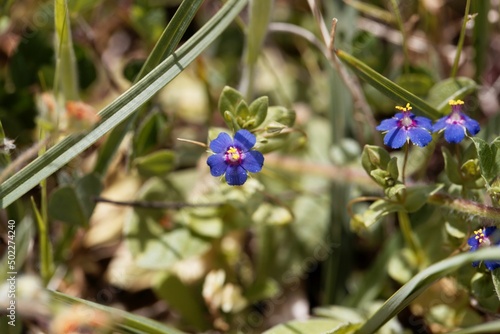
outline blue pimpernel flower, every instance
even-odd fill
[[[468,239],[468,244],[471,248],[470,251],[475,251],[483,247],[496,246],[500,246],[500,231],[494,226],[489,227],[485,227],[474,231],[474,235]],[[491,271],[495,269],[500,267],[500,261],[496,261],[486,260],[484,263],[487,269]],[[471,264],[475,267],[479,266],[480,261],[476,261]]]
[[[384,120],[375,128],[378,130],[386,133],[384,139],[384,144],[394,149],[401,148],[405,143],[410,141],[414,143],[415,145],[423,147],[427,145],[432,141],[432,137],[430,133],[432,126],[431,120],[424,117],[416,116],[409,111],[413,109],[408,102],[406,107],[396,106],[396,109],[401,111],[400,113],[396,113],[392,118]]]
[[[207,163],[210,168],[211,175],[216,177],[224,175],[228,184],[232,186],[236,186],[243,185],[247,179],[247,172],[256,173],[262,170],[264,159],[262,153],[255,150],[251,150],[254,146],[256,142],[256,138],[253,134],[246,130],[240,130],[235,133],[233,140],[227,133],[221,132],[216,139],[210,142],[210,149],[215,153],[208,157]]]
[[[463,101],[459,100],[450,100],[449,104],[452,110],[450,114],[437,120],[433,127],[433,132],[444,130],[444,137],[447,142],[452,143],[458,143],[463,140],[467,130],[472,135],[477,134],[480,130],[479,123],[466,115],[462,111]]]

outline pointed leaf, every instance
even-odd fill
[[[218,107],[219,111],[226,121],[230,121],[231,120],[226,118],[226,111],[233,115],[237,115],[236,111],[238,104],[244,99],[240,92],[233,88],[228,86],[225,86],[219,98]]]
[[[134,163],[140,175],[146,177],[156,176],[163,177],[168,173],[174,169],[175,161],[175,155],[173,151],[169,150],[160,150],[136,159],[135,158]]]
[[[54,219],[59,220],[72,225],[81,226],[86,226],[88,222],[74,187],[72,186],[64,186],[54,191],[50,198],[48,206],[48,214]]]
[[[252,125],[253,127],[254,128],[260,125],[265,119],[267,115],[268,105],[268,98],[266,95],[255,100],[250,104],[249,109],[250,114],[253,118],[254,121]]]
[[[495,163],[496,156],[497,150],[495,145],[491,146],[480,138],[476,137],[471,137],[472,141],[473,141],[476,148],[477,153],[482,176],[488,184],[493,178],[497,176],[497,172],[499,167]]]

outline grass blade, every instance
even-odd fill
[[[134,83],[141,79],[163,60],[167,57],[170,56],[177,46],[199,8],[204,0],[184,0],[181,4],[164,30],[160,38],[151,52],[136,78]],[[107,168],[117,149],[131,125],[133,118],[130,118],[125,122],[114,128],[101,148],[94,171],[99,175],[103,175]]]
[[[241,11],[246,5],[248,0],[230,0],[193,37],[146,76],[101,111],[102,121],[86,134],[74,134],[67,137],[13,176],[0,185],[0,207],[4,208],[33,188],[42,180],[52,174],[90,146],[109,131],[129,117],[138,108],[174,78],[217,38]]]
[[[119,323],[115,324],[116,327],[127,332],[138,333],[161,334],[185,334],[185,333],[174,328],[167,326],[144,317],[110,307],[102,305],[75,297],[70,296],[60,292],[49,290],[48,291],[51,297],[54,300],[74,305],[82,305],[105,312],[120,319]]]
[[[77,79],[78,77],[76,65],[76,58],[74,52],[72,41],[68,8],[66,0],[54,0],[56,39],[56,44],[57,48],[56,57],[56,69],[55,92],[61,92],[66,100],[79,100]]]
[[[404,105],[409,102],[413,107],[413,111],[417,114],[422,114],[435,120],[440,114],[436,109],[412,93],[401,87],[382,75],[378,73],[362,62],[354,57],[340,50],[336,50],[337,56],[359,76],[368,83],[381,92],[399,104]]]
[[[466,265],[471,265],[472,261],[491,260],[500,260],[500,249],[496,247],[491,247],[473,252],[463,253],[436,263],[427,268],[416,275],[388,299],[383,305],[355,334],[369,334],[374,333],[383,325],[407,306],[422,292],[431,284],[440,278],[456,270],[460,267]]]

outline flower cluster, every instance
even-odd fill
[[[489,227],[485,227],[474,231],[474,235],[468,239],[468,245],[471,247],[470,251],[475,251],[483,247],[496,246],[500,246],[500,231],[494,226]],[[495,269],[500,267],[500,261],[495,261],[485,260],[484,263],[487,269],[491,271]],[[477,261],[472,263],[475,268],[479,265],[479,261]]]
[[[211,176],[221,176],[225,174],[226,181],[229,185],[236,186],[242,185],[247,181],[247,172],[255,173],[259,172],[262,168],[264,162],[264,158],[261,152],[252,150],[256,142],[256,137],[247,130],[240,130],[235,133],[233,140],[227,133],[221,132],[216,139],[210,142],[209,148],[215,153],[208,158],[207,163],[210,168]]]
[[[391,118],[382,121],[376,129],[385,133],[384,144],[394,149],[400,148],[406,143],[411,142],[418,146],[423,147],[429,144],[432,140],[431,132],[439,132],[444,131],[445,140],[450,143],[458,143],[462,141],[468,131],[470,135],[474,135],[478,133],[480,129],[478,122],[472,119],[463,113],[462,108],[464,102],[460,100],[450,100],[449,104],[452,110],[450,114],[441,118],[432,126],[432,121],[425,117],[416,116],[411,112],[412,108],[409,103],[404,107],[399,106],[395,107],[402,112],[397,113]]]

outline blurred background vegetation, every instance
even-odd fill
[[[155,320],[186,332],[260,333],[273,326],[295,319],[306,319],[319,306],[339,305],[339,310],[321,309],[326,323],[315,323],[316,328],[332,329],[336,326],[326,310],[353,321],[365,318],[415,273],[390,256],[403,244],[394,218],[364,229],[353,228],[347,207],[352,197],[378,195],[378,189],[360,166],[360,157],[364,144],[382,144],[374,125],[393,114],[395,102],[349,72],[345,72],[360,95],[355,97],[338,70],[339,63],[328,58],[328,50],[307,0],[255,1],[271,11],[252,24],[248,8],[190,65],[138,110],[128,127],[121,126],[122,141],[115,153],[103,150],[110,138],[100,138],[75,159],[1,212],[1,232],[6,235],[8,219],[17,221],[19,323],[15,330],[2,322],[1,333],[67,333],[67,323],[87,324],[74,332],[93,333],[121,320],[93,314],[98,325],[88,323],[65,303],[54,308],[52,301],[66,299],[42,291],[41,286],[69,295]],[[5,138],[15,139],[16,148],[2,155],[1,182],[67,134],[85,132],[99,120],[97,113],[134,84],[144,63],[181,4],[180,0],[69,1],[62,23],[69,40],[56,33],[54,1],[5,0],[0,7],[0,118]],[[468,113],[481,122],[483,139],[492,140],[500,127],[499,106],[500,1],[473,0],[456,74],[452,72],[467,1],[425,0],[387,1],[316,1],[329,29],[331,17],[338,18],[335,46],[429,103],[447,95],[448,85],[436,85],[451,76],[460,76],[466,93],[470,93]],[[225,85],[238,88],[249,103],[260,96],[268,96],[270,106],[282,106],[286,111],[281,120],[291,131],[278,139],[272,153],[267,154],[263,172],[250,178],[242,188],[230,188],[209,175],[205,149],[176,139],[181,138],[206,143],[216,128],[227,128],[218,110],[219,97]],[[496,294],[488,306],[470,307],[465,290],[451,278],[432,288],[454,298],[452,303],[423,296],[384,329],[386,333],[445,332],[461,326],[478,324],[499,310]],[[461,243],[434,232],[436,225],[422,223],[420,233],[432,263],[451,254]],[[439,153],[409,161],[419,182],[437,181],[444,164]],[[205,0],[201,4],[178,45],[184,45],[222,6],[224,1]],[[433,207],[418,212],[420,221],[438,221],[440,216]],[[258,28],[269,27],[261,45],[251,46],[252,36],[259,35]],[[71,49],[69,67],[64,67],[64,45]],[[146,207],[154,202],[170,203],[163,209]],[[49,245],[42,245],[41,226],[45,227]],[[363,211],[368,205],[357,204],[354,211]],[[6,167],[16,161],[14,170]],[[2,251],[8,249],[3,238]]]

